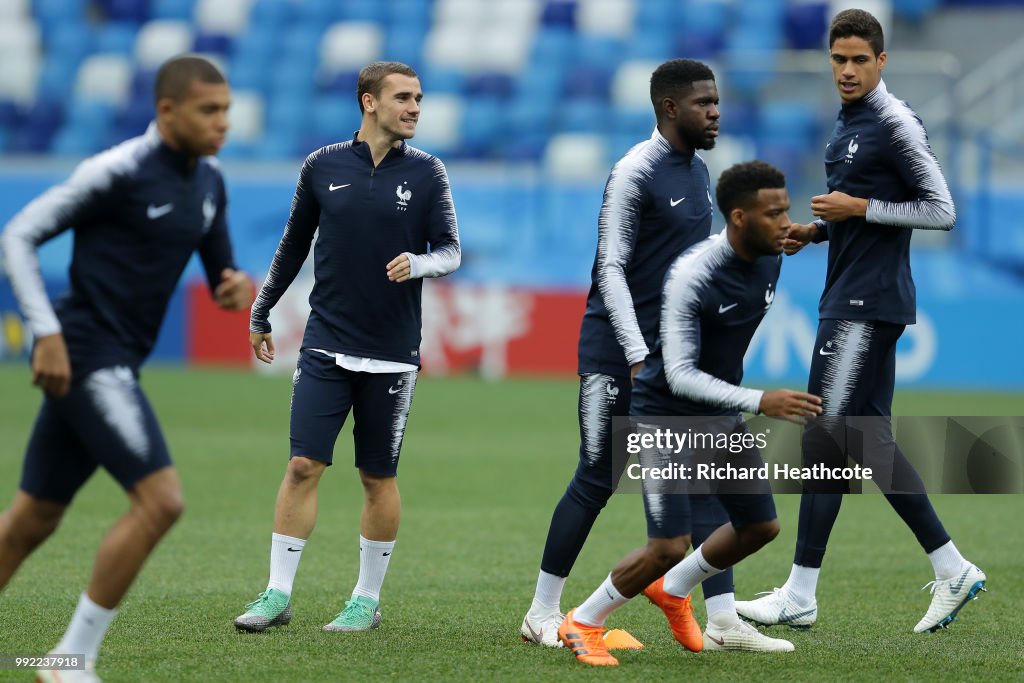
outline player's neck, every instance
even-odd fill
[[[745,245],[739,233],[739,228],[731,224],[727,224],[726,237],[732,249],[739,259],[748,263],[753,263],[757,259],[759,255]]]
[[[657,127],[659,132],[672,147],[678,152],[685,155],[692,155],[696,152],[692,147],[685,142],[679,134],[678,130],[667,122],[659,122]]]
[[[364,120],[364,122],[357,134],[357,139],[362,142],[368,145],[374,167],[378,166],[387,154],[390,149],[400,146],[402,139],[396,139],[390,134],[376,126]]]
[[[178,153],[185,159],[187,168],[191,169],[197,164],[197,157],[185,152],[180,144],[176,141],[159,121],[157,123],[157,130],[164,145]]]

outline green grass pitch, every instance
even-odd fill
[[[321,481],[318,525],[297,576],[292,625],[257,635],[236,634],[231,621],[266,584],[273,502],[287,455],[289,380],[245,373],[153,368],[144,373],[143,382],[160,418],[184,484],[187,514],[155,553],[126,599],[103,647],[99,672],[106,681],[544,680],[781,680],[1020,680],[1024,675],[1021,496],[936,496],[935,505],[959,547],[988,572],[990,592],[966,608],[949,631],[923,636],[910,631],[927,608],[930,567],[910,534],[880,496],[848,496],[832,538],[819,589],[820,623],[808,633],[771,629],[798,647],[792,655],[688,653],[675,644],[660,612],[641,599],[614,614],[608,625],[628,629],[647,645],[644,651],[623,653],[617,670],[589,670],[565,652],[521,644],[517,628],[532,594],[547,523],[576,463],[576,384],[570,380],[520,380],[490,383],[472,379],[421,379],[403,452],[400,480],[404,506],[402,527],[382,597],[384,625],[375,632],[347,635],[321,633],[320,628],[340,610],[358,572],[357,523],[362,498],[351,462],[350,428],[346,426],[335,453],[338,462]],[[82,491],[57,534],[26,563],[0,598],[0,653],[42,655],[59,639],[88,577],[97,541],[127,504],[113,480],[101,472]],[[615,496],[599,519],[567,585],[563,608],[581,602],[623,554],[644,542],[645,525],[638,496]],[[0,366],[0,493],[4,506],[17,487],[24,445],[39,401],[24,366]],[[797,496],[777,497],[783,530],[779,539],[736,569],[737,595],[742,599],[786,580],[796,531]],[[897,414],[1024,415],[1024,395],[902,392],[897,392]],[[0,671],[0,680],[30,680],[29,672]]]

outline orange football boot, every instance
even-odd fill
[[[617,666],[620,662],[610,654],[603,638],[604,626],[592,626],[579,623],[574,620],[575,610],[571,610],[564,618],[559,629],[559,638],[565,646],[571,649],[579,662],[594,666]]]
[[[694,618],[690,597],[680,597],[669,594],[664,589],[664,576],[644,589],[643,593],[651,602],[662,610],[668,620],[672,632],[676,640],[691,652],[700,652],[703,648],[703,635],[699,625]]]

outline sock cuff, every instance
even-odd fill
[[[79,605],[84,608],[102,617],[108,617],[112,618],[117,612],[117,608],[105,608],[92,601],[87,592],[83,592],[80,597]]]
[[[394,540],[390,541],[379,541],[367,539],[360,534],[359,538],[360,540],[360,547],[363,547],[372,549],[389,550],[393,549],[395,542]]]
[[[305,547],[306,539],[297,538],[282,534],[272,533],[272,542],[283,543],[300,547]]]
[[[716,572],[721,572],[725,569],[716,567],[707,561],[702,551],[703,547],[702,543],[694,552],[695,560],[697,563],[700,570],[705,573]]]
[[[627,600],[614,585],[611,574],[609,574],[604,583],[604,587],[611,599],[616,601]]]

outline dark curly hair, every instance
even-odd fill
[[[879,22],[873,15],[866,11],[858,9],[848,9],[837,14],[832,21],[829,32],[829,44],[830,50],[836,40],[844,38],[857,37],[862,39],[869,43],[877,58],[884,50],[884,39],[883,30]]]
[[[773,166],[761,161],[751,161],[733,165],[722,173],[716,186],[716,198],[719,209],[727,221],[732,210],[736,208],[746,209],[752,206],[760,189],[777,189],[786,187],[784,174]]]

